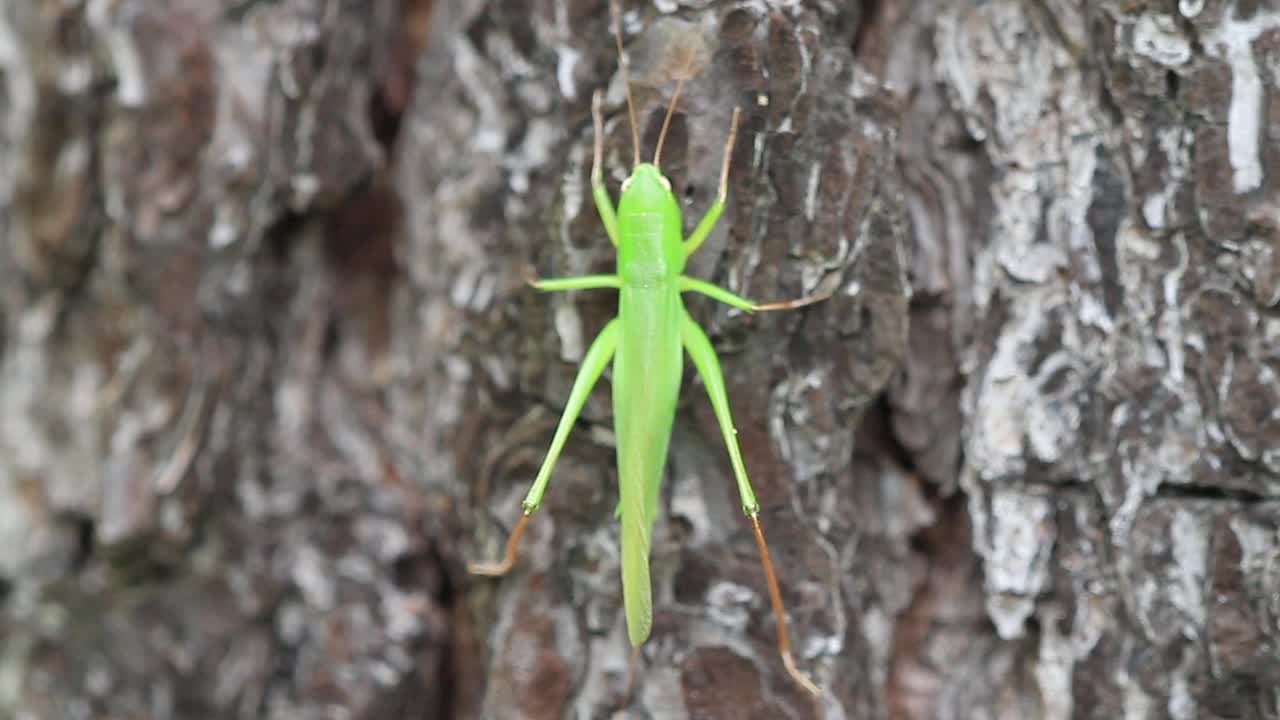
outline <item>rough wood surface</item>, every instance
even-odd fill
[[[752,540],[701,383],[686,374],[654,545],[656,623],[626,702],[627,646],[623,629],[607,378],[590,401],[508,579],[469,578],[464,563],[500,554],[587,343],[616,309],[609,291],[541,295],[521,283],[526,266],[555,275],[611,271],[614,256],[590,199],[590,92],[606,87],[606,176],[615,195],[632,153],[606,0],[293,0],[5,2],[0,19],[0,718],[1280,718],[1280,230],[1280,10],[1252,0],[798,2],[685,0],[623,2],[623,27],[647,156],[679,73],[691,73],[662,158],[691,224],[712,201],[732,107],[744,108],[726,214],[689,271],[757,299],[782,299],[831,288],[832,300],[794,312],[746,316],[698,298],[689,303],[720,351],[744,451],[780,574],[799,662],[826,691],[817,707],[790,685],[773,649],[774,627]]]
[[[442,682],[449,629],[436,547],[423,531],[422,493],[392,473],[381,392],[370,376],[386,353],[395,207],[378,122],[405,92],[402,50],[412,45],[414,6],[384,2],[258,3],[176,2],[6,2],[0,5],[2,281],[0,353],[0,717],[28,719],[437,717],[449,691]]]

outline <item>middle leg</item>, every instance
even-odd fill
[[[832,295],[834,291],[824,291],[794,300],[760,304],[738,295],[726,289],[705,281],[685,276],[681,276],[679,280],[681,292],[689,291],[701,293],[711,298],[747,312],[768,311],[798,308],[827,299]]]

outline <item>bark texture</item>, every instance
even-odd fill
[[[0,73],[4,128],[0,196],[3,219],[0,376],[0,717],[29,719],[438,717],[448,692],[443,667],[449,629],[434,546],[423,531],[423,493],[394,474],[376,368],[385,365],[395,209],[379,122],[404,101],[415,21],[425,32],[425,8],[386,2],[6,2],[0,5]]]
[[[689,75],[662,156],[691,228],[713,199],[732,108],[743,108],[726,213],[688,271],[758,300],[834,291],[831,300],[798,311],[747,316],[700,298],[688,303],[720,351],[737,426],[786,598],[799,663],[825,690],[816,706],[783,673],[756,551],[702,384],[686,373],[654,542],[655,627],[627,696],[608,377],[589,401],[509,578],[469,578],[464,563],[500,555],[587,345],[617,307],[611,291],[540,294],[522,284],[527,265],[548,276],[612,271],[614,256],[590,198],[591,91],[606,88],[605,172],[614,197],[631,161],[630,134],[605,0],[373,0],[8,2],[0,10],[0,718],[1280,718],[1280,101],[1280,9],[1250,0],[791,2],[761,0],[624,2],[622,17],[644,156],[651,155],[677,75]]]
[[[644,157],[652,153],[677,73],[690,74],[664,150],[664,166],[692,226],[714,198],[732,108],[743,106],[727,211],[716,233],[691,260],[690,272],[752,297],[786,299],[832,288],[831,300],[796,312],[743,316],[707,301],[691,299],[692,312],[719,344],[739,433],[804,659],[834,691],[825,703],[838,712],[872,711],[890,648],[864,631],[888,632],[907,595],[878,599],[905,583],[904,544],[928,512],[918,496],[900,490],[902,472],[881,455],[857,456],[855,430],[894,375],[906,351],[908,298],[903,205],[893,164],[898,107],[849,49],[858,12],[742,3],[691,8],[673,15],[628,5],[624,17]],[[590,93],[607,86],[606,169],[614,196],[631,163],[630,135],[606,4],[547,5],[530,14],[524,4],[468,2],[438,15],[419,87],[398,178],[414,202],[408,210],[404,323],[394,335],[415,379],[397,399],[396,413],[424,431],[417,477],[454,504],[438,531],[457,540],[455,558],[497,557],[514,522],[586,346],[617,308],[613,292],[540,295],[523,285],[522,268],[531,263],[547,276],[612,271],[615,256],[590,199]],[[605,381],[587,408],[525,541],[520,570],[501,582],[467,578],[463,599],[479,624],[459,675],[486,678],[482,701],[467,712],[495,718],[598,717],[622,709],[630,649],[623,633],[611,411]],[[749,525],[743,517],[723,444],[702,388],[688,381],[678,413],[653,557],[655,629],[644,651],[631,710],[659,717],[716,717],[745,709],[759,717],[807,716],[813,708],[785,676],[774,648],[774,625]]]

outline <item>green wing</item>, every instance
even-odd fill
[[[622,334],[615,358],[613,382],[614,414],[620,493],[618,512],[621,522],[623,595],[629,638],[634,647],[646,641],[652,628],[652,597],[649,562],[652,531],[656,519],[658,494],[663,475],[681,375],[683,357],[679,333],[684,310],[677,293],[666,291],[656,292],[623,288],[620,307]]]
[[[646,489],[644,484],[621,469],[629,466],[625,460],[620,465],[622,581],[628,636],[633,646],[639,646],[648,638],[652,627],[652,596],[649,563],[651,540],[652,519],[646,513]]]

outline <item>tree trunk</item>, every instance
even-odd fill
[[[448,620],[437,548],[422,529],[427,509],[418,483],[395,474],[379,368],[386,367],[396,205],[388,178],[389,120],[400,115],[428,9],[412,2],[27,2],[0,3],[0,103],[4,119],[0,204],[4,215],[0,451],[0,717],[72,720],[83,718],[437,718],[446,702]]]
[[[498,580],[466,575],[466,562],[498,558],[543,455],[587,344],[617,309],[613,291],[541,294],[523,284],[527,268],[549,277],[613,271],[614,254],[590,197],[592,91],[605,89],[605,178],[615,199],[633,152],[608,3],[364,0],[0,4],[0,318],[0,717],[39,718],[1280,718],[1280,164],[1280,12],[1251,1],[625,2],[621,19],[643,156],[651,157],[678,76],[687,75],[661,157],[690,229],[714,199],[733,107],[743,108],[724,216],[687,271],[761,301],[832,291],[830,300],[794,311],[747,315],[692,295],[687,304],[719,350],[737,428],[780,579],[798,663],[825,691],[816,705],[784,673],[758,556],[705,390],[686,370],[653,544],[655,631],[632,667],[622,614],[609,375],[600,381],[571,437],[511,574]]]

